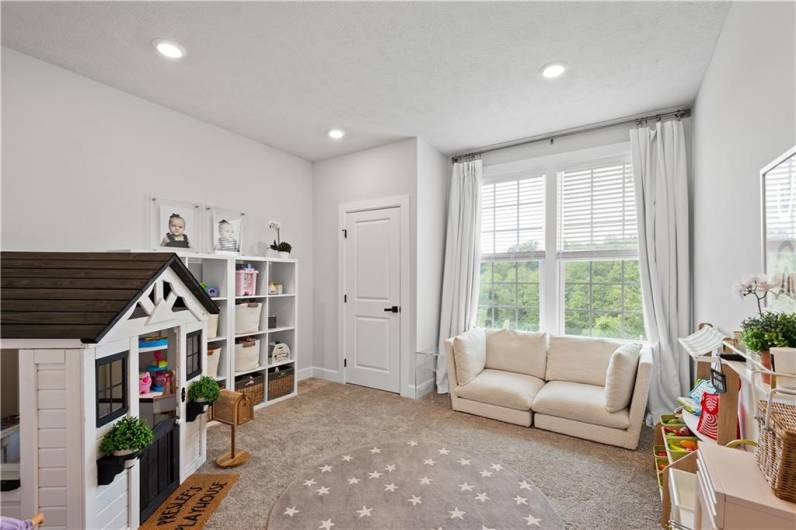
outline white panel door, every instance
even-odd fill
[[[346,213],[346,227],[347,234],[344,244],[345,312],[344,318],[345,332],[346,381],[352,383],[398,393],[400,389],[400,342],[401,330],[400,313],[401,260],[400,207]]]

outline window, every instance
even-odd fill
[[[544,196],[545,184],[543,175],[535,177],[482,185],[481,232],[481,249],[482,257],[478,324],[489,327],[501,327],[506,323],[512,328],[537,331],[540,327],[539,280],[540,258],[544,258],[544,215]]]
[[[186,379],[189,380],[201,374],[202,369],[201,364],[201,331],[196,331],[187,334],[186,341]]]
[[[546,330],[554,333],[632,339],[642,339],[644,334],[639,275],[637,226],[632,167],[627,161],[627,149],[621,152],[617,152],[597,163],[584,163],[564,154],[533,161],[537,169],[527,174],[487,175],[482,186],[481,281],[477,325],[528,330]]]
[[[119,353],[95,360],[96,394],[96,426],[100,427],[125,414],[129,411],[128,398],[128,361],[129,351]]]

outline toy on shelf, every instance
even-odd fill
[[[268,294],[271,295],[279,295],[283,294],[283,287],[282,283],[270,282],[268,286]]]
[[[273,363],[277,363],[289,360],[290,358],[290,350],[288,345],[279,341],[278,343],[272,343],[271,362]]]
[[[139,349],[158,347],[167,348],[168,346],[168,337],[147,337],[145,338],[139,338]]]
[[[168,369],[168,361],[163,356],[163,351],[157,351],[153,353],[154,361],[147,369],[150,374],[153,382],[151,388],[151,392],[167,392],[170,381],[170,373]]]
[[[145,394],[149,393],[152,385],[152,378],[149,372],[147,371],[139,373],[139,394]]]
[[[250,264],[247,263],[236,270],[235,281],[236,296],[255,296],[256,292],[257,276],[259,272]]]
[[[220,292],[218,288],[214,286],[210,286],[205,282],[201,282],[200,285],[211,298],[220,296]]]

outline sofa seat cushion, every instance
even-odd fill
[[[630,426],[628,408],[613,413],[606,410],[604,388],[600,386],[562,381],[550,381],[537,393],[532,406],[533,412],[613,428],[626,429]]]
[[[486,331],[486,354],[485,367],[491,369],[509,371],[537,377],[543,379],[545,375],[547,352],[547,333],[541,333],[525,332],[506,329],[491,329]]]
[[[536,377],[517,373],[489,369],[485,369],[468,384],[457,387],[455,391],[457,397],[518,410],[529,410],[537,393],[544,385],[544,381]]]

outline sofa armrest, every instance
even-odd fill
[[[448,338],[443,341],[444,345],[446,364],[447,362],[448,387],[449,393],[453,396],[455,388],[458,386],[458,382],[456,374],[455,358],[453,352],[453,346],[454,338]]]
[[[644,422],[653,366],[652,350],[650,344],[645,344],[641,350],[636,375],[634,388],[631,400],[629,414],[628,443],[626,447],[633,450],[637,447],[641,429]]]

